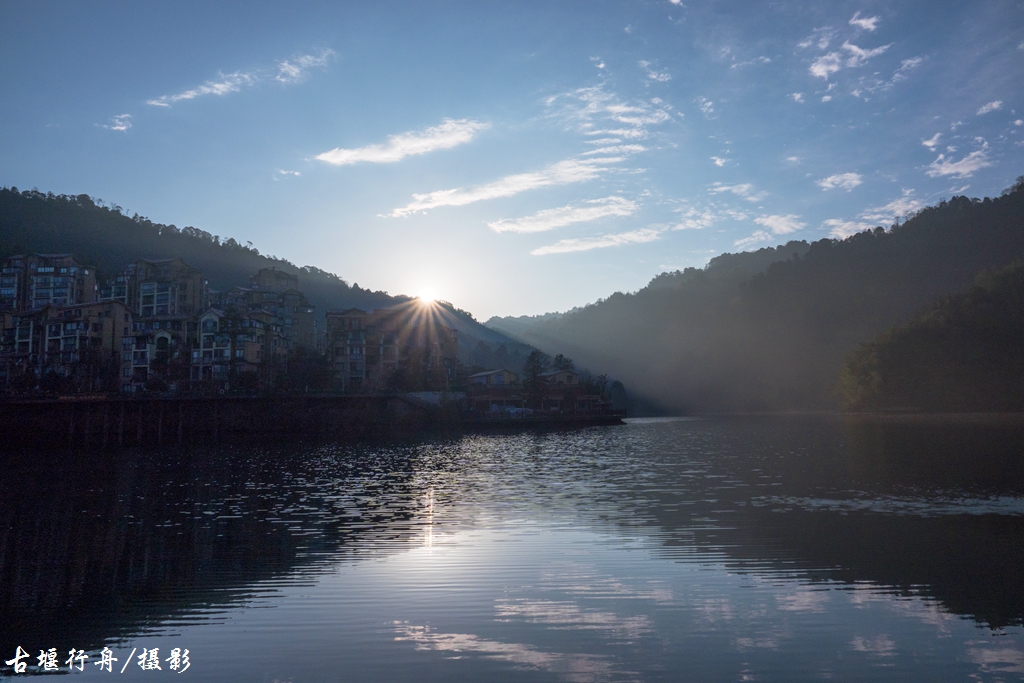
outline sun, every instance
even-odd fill
[[[433,289],[429,288],[423,288],[418,292],[417,298],[421,304],[425,305],[434,303],[437,297]]]

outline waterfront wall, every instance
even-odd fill
[[[410,434],[434,427],[442,427],[453,421],[444,407],[428,407],[399,396],[301,396],[287,397],[143,398],[92,398],[81,400],[57,400],[5,401],[0,404],[0,448],[51,446],[80,447],[249,442],[258,440],[356,438]]]

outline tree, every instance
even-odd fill
[[[560,371],[573,371],[575,367],[573,360],[561,354],[555,356],[553,363],[553,369]]]
[[[542,375],[548,368],[550,364],[550,358],[542,352],[535,350],[528,355],[523,367],[524,378],[523,383],[527,406],[538,409],[542,403],[547,384],[546,380]]]

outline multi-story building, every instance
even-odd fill
[[[287,353],[286,342],[272,315],[263,310],[247,311],[232,309],[226,312],[211,307],[199,317],[199,332],[196,347],[192,350],[191,375],[193,382],[207,382],[219,389],[230,388],[232,383],[253,389],[265,387],[273,382],[275,371],[285,368]]]
[[[190,266],[179,258],[155,260],[141,260],[129,265],[100,289],[100,301],[120,301],[134,313],[130,339],[123,342],[125,355],[131,355],[130,382],[126,383],[125,390],[132,391],[155,388],[168,389],[179,388],[191,378],[191,351],[196,341],[196,316],[206,308],[209,296],[207,282],[202,272]]]
[[[454,386],[458,351],[458,334],[417,300],[389,308],[366,311],[356,308],[327,312],[327,337],[335,381],[342,391],[378,391],[395,388],[444,389]]]
[[[72,254],[44,254],[32,253],[12,256],[5,259],[0,264],[0,310],[17,311],[28,311],[39,310],[49,305],[66,306],[94,302],[96,297],[95,269],[79,263]]]
[[[30,390],[37,387],[65,392],[116,391],[129,381],[131,370],[130,358],[124,354],[123,341],[127,338],[132,326],[132,315],[121,302],[99,302],[72,306],[48,306],[38,311],[3,315],[4,330],[0,342],[0,385],[6,389]]]
[[[100,289],[99,300],[119,300],[130,308],[136,316],[146,318],[183,318],[200,314],[207,307],[209,296],[207,283],[201,271],[190,266],[179,258],[154,260],[141,260],[129,265],[117,276]]]
[[[233,306],[243,310],[265,310],[273,316],[275,324],[280,328],[288,349],[293,350],[300,347],[311,349],[317,348],[317,335],[314,308],[298,288],[298,276],[273,268],[264,268],[250,278],[250,287],[235,287],[219,297],[219,307],[226,310]]]

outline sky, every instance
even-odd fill
[[[302,265],[314,265],[374,291],[441,297],[479,318],[562,311],[643,286],[662,271],[702,266],[718,254],[834,237],[893,222],[944,197],[997,195],[1024,173],[1024,2],[985,0],[946,2],[750,2],[673,0],[561,2],[423,2],[227,3],[44,2],[0,3],[0,185],[90,196],[161,223],[196,227]]]

